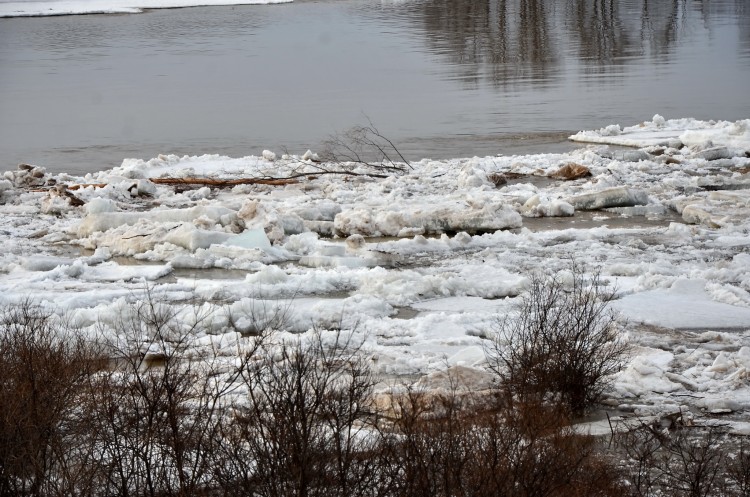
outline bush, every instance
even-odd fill
[[[318,330],[295,337],[257,323],[258,334],[237,344],[237,356],[223,356],[203,337],[212,316],[183,307],[180,313],[148,292],[144,298],[122,309],[115,323],[102,330],[102,341],[92,346],[31,303],[0,311],[0,472],[0,497],[7,496],[232,496],[365,497],[622,495],[621,476],[599,454],[595,439],[574,432],[554,404],[497,400],[490,394],[479,397],[449,372],[451,389],[392,391],[388,405],[381,405],[374,393],[377,382],[367,357],[347,332]]]
[[[159,302],[149,289],[143,300],[137,301],[124,309],[112,330],[102,330],[103,343],[112,358],[110,366],[90,379],[92,385],[89,409],[93,418],[92,431],[96,436],[94,456],[97,466],[96,495],[181,496],[207,495],[214,484],[211,477],[222,418],[222,402],[227,387],[222,380],[220,360],[213,348],[199,345],[199,337],[207,326],[211,316],[195,311],[192,316],[177,313],[174,308]]]
[[[0,496],[21,495],[40,496],[71,495],[85,493],[88,489],[85,481],[90,453],[85,442],[87,425],[86,413],[79,409],[81,399],[85,396],[87,377],[99,362],[96,350],[71,332],[39,306],[27,301],[0,310],[0,438]]]
[[[375,466],[378,440],[376,427],[377,421],[371,400],[375,381],[367,361],[360,353],[359,346],[339,332],[324,333],[316,330],[304,337],[278,338],[272,334],[267,335],[241,359],[237,372],[247,396],[233,406],[235,415],[225,423],[222,450],[223,463],[216,468],[220,473],[217,477],[227,495],[295,496],[304,497],[337,495],[356,496],[372,495],[379,476]]]
[[[512,409],[505,403],[483,407],[469,403],[461,391],[431,392],[408,389],[406,393],[394,396],[392,403],[394,411],[392,431],[384,440],[384,462],[379,468],[386,474],[395,475],[386,495],[396,497],[470,496],[485,497],[621,496],[624,490],[620,473],[600,457],[595,438],[575,432],[554,407],[549,405],[516,403]]]
[[[530,288],[524,296],[520,297],[516,312],[499,321],[492,345],[487,350],[488,361],[492,370],[498,374],[511,399],[534,401],[555,397],[574,415],[579,415],[588,407],[599,400],[607,385],[608,377],[621,369],[629,345],[619,337],[616,325],[616,317],[608,305],[613,293],[604,286],[599,270],[588,276],[580,265],[573,264],[568,272],[548,278],[536,274],[532,275]]]

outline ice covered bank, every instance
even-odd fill
[[[63,15],[140,13],[144,10],[153,9],[201,6],[252,5],[264,4],[287,3],[293,0],[44,0],[40,1],[32,0],[0,1],[0,17],[25,17]]]
[[[343,327],[361,339],[375,369],[385,376],[421,376],[453,367],[483,369],[485,338],[527,285],[530,271],[563,272],[573,260],[599,268],[618,293],[613,305],[622,315],[621,325],[636,352],[615,382],[610,403],[637,412],[688,407],[709,412],[745,412],[750,406],[750,208],[750,120],[733,123],[655,118],[631,128],[612,127],[578,134],[575,139],[597,142],[570,153],[417,161],[397,172],[365,164],[325,164],[311,154],[277,157],[271,152],[245,158],[161,156],[148,161],[126,160],[120,167],[81,177],[48,174],[41,168],[26,166],[5,173],[0,183],[0,240],[6,249],[0,256],[0,301],[5,304],[31,297],[72,320],[84,332],[94,332],[98,322],[111,322],[128,302],[141,297],[145,287],[178,310],[191,303],[214,317],[201,333],[218,344],[237,342],[225,332],[230,318],[239,331],[250,333],[258,320],[283,315],[283,328],[291,332]]]

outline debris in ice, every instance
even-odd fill
[[[590,170],[588,167],[574,163],[570,163],[563,166],[559,169],[549,174],[549,177],[556,179],[567,180],[573,180],[593,176]]]

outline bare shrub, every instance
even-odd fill
[[[579,435],[571,430],[565,417],[550,405],[515,403],[513,409],[504,401],[488,409],[477,409],[477,405],[465,405],[465,397],[455,390],[435,393],[408,389],[393,397],[394,413],[391,430],[385,438],[385,460],[390,467],[388,473],[398,475],[391,483],[389,495],[405,497],[450,496],[549,496],[590,495],[613,496],[622,494],[621,478],[615,469],[598,456],[595,440],[591,437]]]
[[[100,362],[96,349],[77,336],[51,314],[32,302],[28,301],[0,309],[0,450],[0,495],[56,496],[61,495],[87,495],[92,491],[88,471],[91,453],[91,448],[83,434],[87,427],[86,412],[80,409],[80,402],[84,395],[86,379]]]
[[[730,482],[734,484],[738,495],[744,497],[750,497],[750,451],[744,438],[740,443],[738,451],[735,457],[727,462],[727,476]]]
[[[635,427],[617,435],[615,447],[623,453],[627,461],[624,467],[625,475],[630,484],[630,493],[635,497],[647,497],[653,494],[654,489],[658,486],[664,472],[659,464],[662,460],[660,453],[668,441],[665,435],[652,426],[644,425]]]
[[[110,367],[92,379],[92,393],[90,408],[95,416],[97,459],[100,468],[98,485],[101,495],[189,496],[207,494],[214,484],[211,480],[213,459],[221,424],[222,401],[228,385],[222,378],[220,363],[214,349],[197,345],[196,338],[209,317],[196,314],[191,320],[177,315],[174,308],[160,303],[149,291],[146,297],[127,308],[114,330],[103,331],[104,341],[112,357]]]
[[[744,495],[747,490],[748,456],[744,448],[744,440],[740,445],[736,459],[729,455],[736,447],[725,433],[718,427],[704,427],[669,424],[665,427],[663,422],[642,423],[614,436],[616,453],[621,453],[626,456],[621,465],[630,488],[629,494],[635,497],[643,497],[657,495],[667,495],[675,497],[705,497],[713,495]]]
[[[244,357],[237,373],[245,387],[247,397],[238,401],[234,407],[234,417],[225,427],[223,453],[226,463],[223,467],[222,485],[228,495],[300,496],[331,495],[370,495],[379,475],[374,469],[376,460],[372,455],[377,445],[376,431],[372,430],[376,422],[371,402],[371,393],[374,382],[368,363],[360,353],[359,348],[340,332],[326,333],[316,330],[303,337],[280,339],[269,337]]]
[[[593,403],[597,402],[608,385],[608,377],[621,369],[629,347],[618,335],[615,315],[608,306],[613,293],[605,287],[598,270],[587,276],[582,265],[572,264],[566,278],[559,273],[551,277],[544,277],[538,273],[532,274],[530,288],[519,300],[515,313],[499,321],[493,342],[487,349],[487,357],[491,368],[500,378],[504,387],[511,393],[509,400],[514,398],[534,402],[544,399],[556,398],[576,416]]]
[[[675,497],[706,497],[717,494],[719,489],[720,477],[724,470],[724,455],[720,446],[722,435],[717,429],[711,428],[697,436],[686,429],[677,430],[670,439],[662,465],[666,477],[665,486]]]
[[[398,490],[391,495],[417,496],[450,495],[455,489],[463,489],[467,483],[464,479],[472,445],[471,434],[468,412],[464,411],[461,397],[454,390],[444,394],[426,392],[410,388],[393,396],[391,402],[393,414],[393,431],[388,438],[388,463],[393,466],[389,473],[400,475],[393,483]]]
[[[351,127],[343,133],[332,136],[323,143],[324,148],[320,155],[322,160],[339,164],[352,164],[389,172],[404,172],[411,167],[408,160],[401,153],[393,142],[382,134],[368,118],[368,125]]]

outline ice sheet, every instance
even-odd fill
[[[645,148],[625,152],[597,144],[567,153],[416,161],[407,172],[372,176],[373,169],[350,164],[345,175],[309,176],[294,182],[213,186],[225,179],[280,178],[342,166],[268,152],[259,157],[160,156],[150,160],[127,160],[119,167],[81,177],[49,174],[41,168],[6,171],[0,184],[0,306],[33,298],[58,315],[69,317],[86,333],[98,333],[148,292],[186,317],[193,305],[211,317],[198,338],[231,351],[246,340],[229,327],[231,321],[248,335],[262,316],[284,314],[280,327],[288,333],[305,333],[311,329],[344,329],[360,340],[377,373],[386,377],[426,377],[425,384],[439,384],[446,367],[461,368],[467,378],[485,374],[484,347],[526,289],[532,272],[563,277],[574,261],[600,274],[616,293],[611,308],[619,312],[618,325],[634,351],[613,383],[607,402],[625,409],[649,412],[689,403],[694,410],[740,410],[750,406],[750,166],[746,145],[747,123],[655,119],[634,127],[613,126],[588,135],[609,143],[631,143]],[[592,176],[568,181],[548,177],[569,163],[587,167]],[[152,179],[169,177],[198,181],[193,187],[162,185]]]
[[[292,0],[174,0],[56,0],[48,1],[27,0],[21,1],[0,2],[0,17],[19,17],[88,14],[139,13],[147,9],[173,8],[197,6],[238,5],[270,4],[292,2]]]

